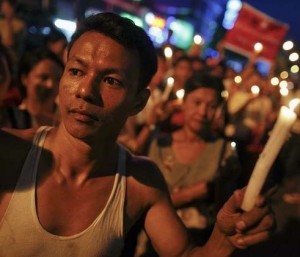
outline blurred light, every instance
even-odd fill
[[[293,110],[297,109],[296,108],[300,103],[300,99],[298,98],[296,98],[292,100],[289,102],[289,108]]]
[[[174,82],[174,78],[172,77],[168,77],[167,81],[167,85],[173,86]]]
[[[201,35],[195,35],[194,38],[194,43],[198,45],[203,45],[204,44],[204,40]]]
[[[135,24],[136,25],[142,28],[143,28],[143,23],[142,19],[134,15],[132,15],[128,13],[122,12],[124,13],[120,13],[121,16],[129,19],[133,21]]]
[[[59,19],[55,19],[54,21],[54,25],[58,28],[62,30],[66,33],[67,38],[70,39],[73,33],[75,32],[76,28],[76,22],[68,20]]]
[[[288,72],[286,71],[282,71],[280,74],[280,78],[284,79],[288,78]]]
[[[282,88],[287,88],[288,84],[286,80],[282,80],[279,84],[279,87]]]
[[[297,61],[299,58],[299,54],[295,52],[291,53],[289,56],[289,60],[292,61]]]
[[[166,20],[160,17],[156,16],[152,13],[147,13],[145,16],[145,20],[148,25],[151,26],[152,26],[160,28],[164,28],[166,24]]]
[[[171,48],[170,47],[166,47],[164,50],[164,55],[165,53],[166,58],[171,58],[173,54],[173,52]]]
[[[285,88],[281,88],[280,90],[280,94],[283,96],[287,96],[289,94],[289,90],[288,89],[284,87]]]
[[[154,15],[154,14],[150,12],[145,15],[145,20],[147,24],[152,24],[155,16]]]
[[[232,141],[230,144],[233,150],[234,149],[236,148],[236,142]]]
[[[240,84],[242,81],[242,77],[238,75],[239,76],[235,76],[234,78],[234,82],[238,84]]]
[[[170,43],[184,49],[188,49],[190,46],[193,40],[194,32],[194,27],[191,23],[181,19],[175,19],[174,21],[170,22],[169,27],[172,31],[173,32],[170,38]]]
[[[37,33],[37,28],[34,26],[30,26],[28,29],[29,32],[33,34]]]
[[[263,49],[263,44],[259,42],[257,42],[255,43],[253,48],[256,53],[260,53]]]
[[[290,90],[294,89],[294,83],[290,81],[288,82],[287,83],[287,88]]]
[[[279,83],[279,79],[276,77],[271,78],[271,81],[270,81],[273,86],[277,86]]]
[[[294,45],[295,44],[291,41],[287,41],[285,42],[284,43],[282,47],[284,51],[285,49],[287,51],[292,49]]]
[[[251,92],[255,95],[259,94],[260,90],[260,89],[257,85],[253,85],[251,88]]]
[[[293,65],[290,69],[291,72],[294,73],[300,72],[299,71],[299,66],[297,65]]]
[[[239,0],[229,0],[227,4],[226,8],[231,10],[234,11],[239,11],[241,9],[242,5],[241,1]]]
[[[229,96],[229,92],[227,90],[223,90],[221,93],[221,97],[225,99],[227,99]]]
[[[227,2],[226,9],[222,23],[222,25],[225,29],[229,30],[229,29],[233,28],[235,22],[239,12],[242,6],[242,2],[239,0],[230,0]]]
[[[184,89],[180,89],[176,91],[176,95],[178,99],[183,99],[185,92],[185,90]]]
[[[49,27],[43,27],[41,30],[42,34],[45,35],[49,35],[50,31],[51,33],[51,28]]]
[[[89,16],[97,14],[101,12],[101,10],[91,7],[92,8],[89,8],[86,10],[84,15],[86,16],[84,17],[89,17]]]
[[[150,27],[148,31],[149,36],[153,42],[159,45],[161,45],[165,40],[163,33],[163,32],[160,28],[154,27]]]

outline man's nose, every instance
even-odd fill
[[[81,98],[89,102],[96,102],[97,100],[96,92],[95,86],[96,82],[94,78],[88,78],[88,77],[83,80],[82,80],[78,86],[76,93],[77,98]]]

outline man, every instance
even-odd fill
[[[258,199],[257,205],[251,212],[241,213],[239,209],[242,197],[241,192],[237,192],[220,211],[215,228],[209,241],[203,248],[191,248],[186,231],[172,207],[163,178],[155,165],[149,159],[132,156],[116,144],[117,136],[128,116],[133,115],[140,111],[146,103],[150,93],[146,87],[156,69],[155,51],[151,42],[145,33],[128,20],[113,14],[105,13],[87,18],[81,25],[75,34],[69,48],[67,64],[61,79],[59,97],[61,112],[61,122],[58,128],[43,128],[37,131],[30,130],[20,131],[2,131],[0,135],[1,186],[0,219],[0,256],[114,256],[119,256],[122,250],[124,237],[136,221],[143,216],[145,217],[145,229],[156,250],[160,256],[229,256],[236,247],[243,248],[267,239],[273,222],[267,206],[263,204],[263,199]]]

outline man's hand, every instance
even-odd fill
[[[264,241],[268,239],[275,227],[275,220],[273,216],[272,211],[270,207],[266,202],[264,198],[260,196],[257,200],[255,207],[251,211],[247,212],[242,211],[240,208],[243,198],[245,190],[237,190],[225,204],[219,212],[217,216],[217,225],[221,232],[227,236],[227,238],[231,244],[240,249],[248,248],[247,247]]]

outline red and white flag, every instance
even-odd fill
[[[250,56],[253,52],[255,43],[259,42],[264,46],[258,57],[267,60],[265,61],[273,62],[276,57],[284,39],[289,28],[287,24],[281,22],[275,19],[256,9],[247,3],[243,3],[242,7],[240,11],[236,20],[233,28],[227,31],[224,38],[224,47],[228,49],[238,53],[246,56]]]

